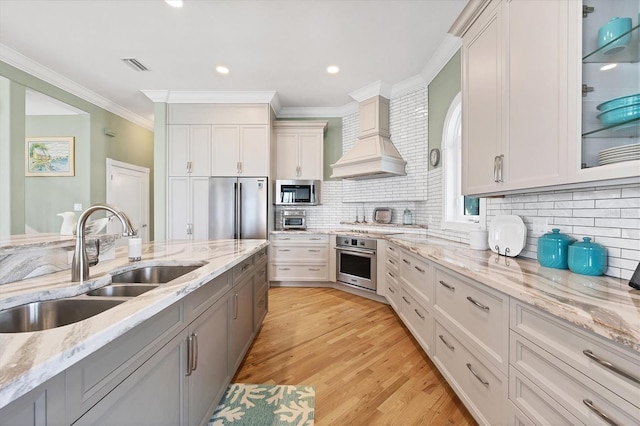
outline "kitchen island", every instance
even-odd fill
[[[0,408],[4,407],[50,379],[61,374],[141,324],[184,300],[195,292],[224,275],[228,276],[227,282],[221,287],[230,294],[234,288],[245,287],[249,272],[260,267],[266,278],[266,248],[269,243],[264,240],[221,240],[217,241],[174,241],[149,243],[143,246],[142,261],[129,263],[126,247],[117,249],[115,259],[99,263],[90,270],[90,279],[80,283],[72,283],[70,271],[63,271],[0,286],[0,310],[32,302],[76,296],[111,283],[111,275],[145,266],[162,265],[191,265],[199,267],[189,273],[83,321],[47,330],[19,333],[0,333]],[[253,316],[250,317],[250,337],[255,336]],[[188,317],[180,307],[180,318]],[[242,344],[241,350],[247,348],[251,342]],[[253,285],[246,285],[251,291],[249,295],[253,295]],[[251,284],[255,284],[251,274]],[[228,329],[225,323],[221,328]]]

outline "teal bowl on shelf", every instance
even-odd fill
[[[595,276],[603,275],[607,268],[607,251],[605,247],[596,243],[592,243],[590,237],[584,237],[582,242],[575,242],[568,247],[568,267],[572,272],[584,275]]]
[[[640,118],[640,103],[632,105],[624,106],[612,109],[602,113],[598,114],[597,117],[601,121],[603,125],[610,126],[625,123],[625,122]]]
[[[537,253],[537,259],[541,266],[558,269],[568,269],[568,247],[577,240],[568,235],[560,233],[560,229],[553,227],[552,232],[544,234],[538,238]]]
[[[602,103],[596,106],[597,109],[602,112],[606,112],[620,107],[631,106],[638,104],[640,104],[640,93],[634,94],[616,98],[610,100]]]
[[[603,54],[608,55],[614,54],[622,50],[629,45],[631,38],[632,20],[628,17],[621,18],[619,17],[614,17],[607,23],[598,30],[598,48],[602,48]]]

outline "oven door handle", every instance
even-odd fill
[[[376,252],[375,251],[361,250],[360,249],[354,250],[350,249],[346,249],[342,247],[336,247],[333,249],[357,255],[367,255],[372,256],[376,254]]]

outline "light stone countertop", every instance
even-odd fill
[[[0,285],[0,310],[30,302],[78,295],[110,283],[110,272],[118,273],[144,266],[157,265],[200,265],[204,266],[157,288],[125,302],[97,315],[76,323],[48,330],[22,333],[0,333],[0,409],[123,334],[130,329],[156,314],[270,244],[265,240],[221,240],[217,241],[175,241],[144,244],[141,262],[128,263],[127,246],[116,250],[116,259],[100,263],[90,269],[90,279],[82,283],[72,283],[69,270],[8,284]]]
[[[472,250],[468,245],[441,239],[409,234],[383,235],[372,234],[373,238],[383,238],[421,257],[529,304],[627,348],[640,352],[640,291],[629,287],[627,280],[603,276],[595,277],[576,274],[570,271],[543,267],[535,260],[499,256],[489,250],[484,251]],[[367,236],[344,229],[309,229],[305,231],[274,231],[273,234],[331,234]]]

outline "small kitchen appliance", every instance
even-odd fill
[[[302,230],[306,229],[306,212],[302,210],[284,210],[282,213],[282,229],[285,230],[297,229]]]
[[[320,200],[321,182],[318,180],[275,180],[274,204],[279,205],[316,205],[320,204]]]

